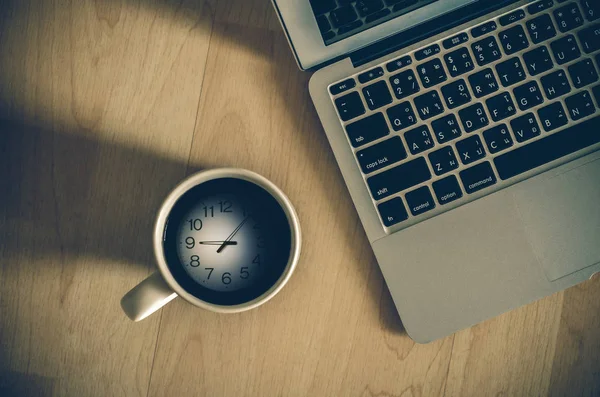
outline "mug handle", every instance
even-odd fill
[[[126,315],[132,320],[136,322],[144,319],[158,310],[178,296],[167,284],[159,272],[155,272],[127,293],[121,300],[121,306]]]

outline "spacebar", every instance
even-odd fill
[[[504,180],[508,179],[575,152],[600,142],[600,117],[597,117],[538,140],[529,144],[495,158],[494,162],[500,178]]]

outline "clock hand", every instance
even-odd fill
[[[217,253],[219,253],[224,249],[228,242],[232,241],[231,240],[235,235],[242,227],[245,224],[249,218],[249,216],[247,216],[236,228],[227,238],[223,243],[217,250]]]
[[[230,245],[236,245],[238,244],[237,241],[201,241],[197,243],[199,244],[206,245],[223,245],[221,244]]]

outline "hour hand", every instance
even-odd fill
[[[201,241],[197,243],[199,244],[206,245],[220,245],[218,246],[225,245],[223,246],[232,245],[236,245],[238,244],[237,241]]]

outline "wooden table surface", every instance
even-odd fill
[[[268,0],[1,0],[0,9],[0,396],[473,396],[600,395],[600,278],[427,345],[417,345],[404,332],[307,93],[308,73],[299,72]],[[165,195],[183,178],[196,170],[224,166],[245,167],[269,177],[289,195],[301,217],[304,239],[302,258],[293,277],[281,294],[259,309],[237,315],[220,315],[198,309],[179,299],[141,323],[130,322],[120,310],[120,297],[154,270],[150,238],[154,215]]]

